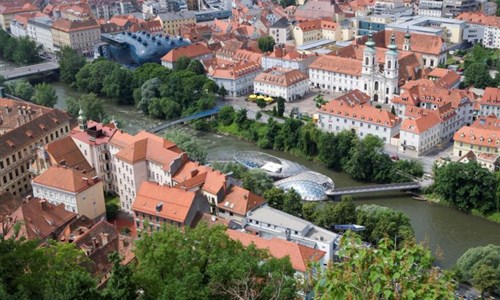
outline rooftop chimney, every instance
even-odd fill
[[[40,206],[43,211],[47,210],[47,200],[43,199],[42,198],[39,202]]]

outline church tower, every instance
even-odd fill
[[[411,43],[410,40],[411,36],[409,32],[409,28],[407,28],[405,35],[403,46],[403,51],[410,51],[411,47]]]
[[[369,35],[368,36],[368,40],[365,44],[365,47],[363,51],[363,56],[361,78],[361,83],[360,90],[361,90],[372,97],[373,91],[374,78],[376,71],[376,54],[375,45],[370,27]]]
[[[391,36],[391,43],[387,46],[387,50],[385,54],[384,76],[386,80],[385,89],[385,97],[384,99],[386,104],[393,98],[394,94],[397,94],[399,73],[398,72],[399,68],[398,63],[398,56],[399,56],[395,39],[396,39],[394,31]]]
[[[78,115],[79,113],[79,115],[77,119],[78,121],[79,129],[83,131],[86,131],[87,129],[87,121],[84,115],[84,113],[82,109],[80,108]]]

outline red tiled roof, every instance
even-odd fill
[[[196,194],[195,193],[174,187],[170,187],[151,182],[146,181],[141,184],[134,202],[132,206],[132,210],[152,215],[156,215],[163,218],[185,224],[190,210],[194,202]],[[161,210],[157,211],[157,204],[162,204]]]
[[[92,19],[81,21],[72,21],[65,19],[60,18],[54,21],[51,28],[65,32],[71,32],[87,30],[96,29],[100,29],[100,26],[96,19]]]
[[[308,268],[308,264],[311,262],[315,262],[320,260],[325,256],[326,252],[316,249],[315,249],[296,243],[277,238],[270,239],[270,240],[262,238],[261,237],[234,230],[228,229],[226,232],[231,239],[238,241],[245,247],[254,244],[257,249],[267,249],[270,255],[276,258],[282,258],[288,256],[295,271],[306,272]]]
[[[500,17],[496,16],[487,16],[483,14],[479,13],[471,12],[465,12],[456,17],[456,19],[457,19],[465,21],[469,23],[484,25],[494,27],[500,27]]]
[[[500,88],[488,87],[487,87],[484,92],[484,93],[482,97],[479,101],[481,105],[488,105],[499,106],[500,104]]]
[[[93,186],[102,180],[98,178],[89,178],[89,175],[83,173],[74,169],[68,168],[67,167],[51,166],[45,172],[38,176],[33,179],[33,182],[47,187],[52,188],[58,189],[74,193],[78,193],[87,189]]]
[[[203,43],[196,43],[178,48],[173,49],[166,54],[166,55],[161,58],[162,61],[171,62],[171,63],[175,62],[180,58],[184,56],[190,58],[195,58],[212,53],[212,51],[206,47]]]
[[[63,166],[67,166],[83,172],[89,176],[95,176],[95,171],[90,165],[85,158],[82,153],[73,140],[71,136],[68,136],[50,143],[45,146],[45,148],[49,155],[51,159],[53,164]]]
[[[337,23],[330,20],[324,19],[312,19],[314,20],[309,20],[300,22],[297,26],[299,28],[304,32],[309,31],[315,30],[326,29],[334,30],[336,29],[338,25]]]
[[[402,123],[400,129],[401,131],[405,131],[417,134],[421,134],[426,131],[441,123],[441,119],[438,116],[434,111],[428,111],[427,113],[423,113],[421,116],[414,119],[410,118],[405,119]]]
[[[220,202],[216,205],[220,208],[240,215],[245,216],[247,212],[261,205],[266,202],[265,199],[245,189],[238,186],[233,186],[230,190],[226,196],[223,201]]]
[[[270,69],[266,70],[257,75],[254,81],[264,83],[286,87],[288,87],[308,79],[308,75],[296,69],[292,69],[278,68],[277,67]]]
[[[360,76],[362,69],[361,63],[356,59],[342,57],[338,56],[324,55],[319,57],[308,67],[311,69],[317,69],[322,70],[344,74],[348,74],[354,76]]]

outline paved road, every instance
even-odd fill
[[[2,76],[7,80],[11,79],[15,79],[23,77],[41,72],[56,70],[59,68],[59,63],[56,61],[51,61],[38,64],[20,67],[13,69],[4,70],[0,71],[0,76]]]
[[[396,146],[392,145],[384,144],[384,151],[391,156],[397,156],[401,159],[410,160],[417,160],[421,162],[423,166],[425,174],[426,173],[432,174],[432,169],[434,165],[435,160],[441,157],[448,157],[451,155],[453,144],[454,143],[450,142],[445,145],[441,147],[438,147],[425,155],[421,156],[417,156],[416,153],[410,150],[407,150],[404,152]]]

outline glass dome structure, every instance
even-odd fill
[[[310,171],[306,171],[301,173],[294,176],[283,179],[275,182],[275,186],[284,190],[288,190],[293,188],[301,197],[305,201],[322,201],[327,199],[326,191],[334,188],[334,183],[332,179],[322,174],[316,172]]]
[[[257,168],[262,170],[270,176],[274,178],[285,178],[296,175],[303,172],[309,170],[304,166],[299,164],[288,160],[279,158],[262,152],[252,151],[241,151],[234,154],[234,159],[239,163],[250,169],[255,169]]]

